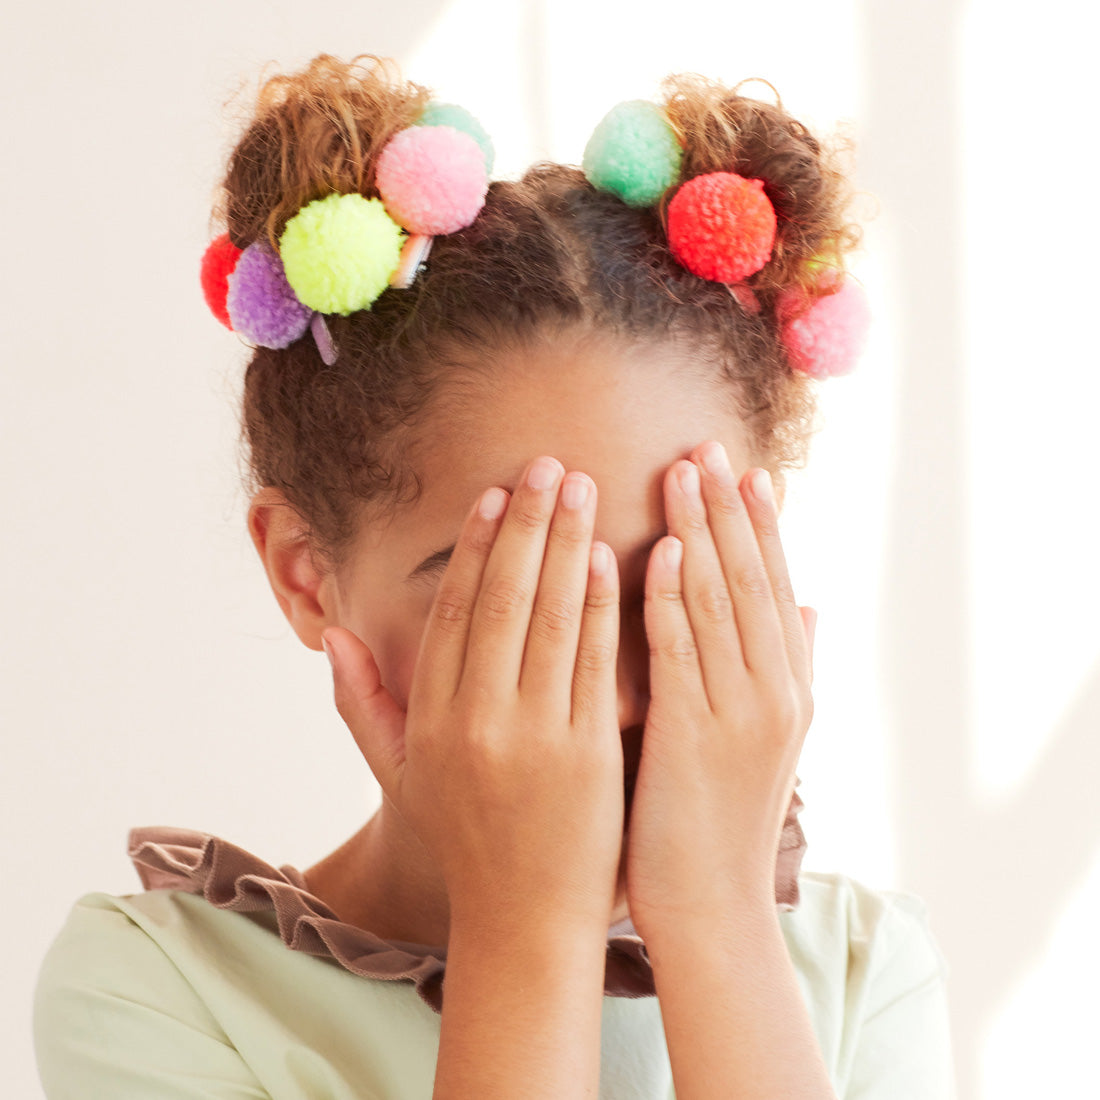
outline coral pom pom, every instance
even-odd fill
[[[819,379],[846,374],[852,370],[862,352],[870,322],[870,307],[864,290],[853,278],[845,277],[838,290],[815,300],[806,308],[805,297],[798,292],[788,292],[782,296],[778,305],[778,314],[782,324],[781,335],[791,367]]]
[[[310,323],[311,311],[300,302],[287,282],[279,256],[264,242],[256,242],[244,250],[228,282],[227,307],[233,329],[251,343],[270,348],[284,348],[302,336]]]
[[[280,252],[288,281],[300,300],[309,307],[322,313],[347,315],[370,306],[385,289],[398,265],[403,240],[400,228],[387,213],[380,201],[353,193],[330,195],[309,203],[289,220],[280,239]]]
[[[636,100],[618,104],[599,123],[587,143],[582,160],[583,171],[591,184],[599,190],[613,193],[629,206],[643,207],[655,204],[664,192],[675,183],[680,171],[682,151],[679,141],[660,108],[648,101]]]
[[[228,328],[233,328],[226,305],[228,289],[228,279],[239,261],[242,251],[230,241],[228,234],[223,234],[213,240],[207,248],[202,258],[200,273],[200,281],[205,301],[217,319]]]
[[[384,148],[378,159],[375,181],[388,213],[411,234],[432,235],[453,233],[472,224],[483,206],[488,185],[484,156],[479,145],[472,137],[449,126],[415,126],[399,132]]]
[[[486,175],[491,177],[495,162],[495,150],[490,136],[478,120],[466,109],[458,105],[446,103],[430,103],[414,125],[421,126],[448,126],[467,134],[475,140],[481,149],[485,160]]]
[[[717,172],[691,178],[677,192],[668,207],[668,235],[670,247],[679,262],[699,277],[725,283],[736,283],[760,270],[770,259],[776,234],[776,215],[759,179],[746,179],[733,173]]]

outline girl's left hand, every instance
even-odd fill
[[[663,490],[670,534],[654,547],[646,577],[645,621],[650,650],[650,700],[630,818],[627,853],[627,889],[632,920],[644,938],[703,916],[727,913],[742,902],[774,905],[775,867],[780,836],[794,788],[795,770],[812,714],[812,641],[815,612],[796,606],[778,533],[776,504],[769,475],[762,469],[749,469],[738,486],[720,443],[707,442],[668,470]]]

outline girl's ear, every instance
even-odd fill
[[[300,640],[309,648],[321,651],[321,631],[337,621],[329,616],[335,609],[331,601],[332,578],[317,568],[309,544],[306,525],[281,491],[264,487],[252,500],[248,515],[248,528],[278,603]]]

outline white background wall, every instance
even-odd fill
[[[788,501],[784,532],[800,602],[818,607],[816,714],[800,766],[809,869],[842,870],[872,885],[922,894],[948,961],[962,1098],[1077,1094],[1094,1085],[1091,989],[1100,973],[1093,916],[1100,905],[1099,817],[1089,801],[1100,760],[1100,674],[1096,430],[1100,383],[1094,332],[1097,262],[1094,58],[1070,0],[1051,0],[1039,11],[1003,3],[790,0],[783,5],[707,0],[635,4],[628,20],[614,0],[414,0],[405,4],[199,0],[186,5],[71,1],[9,13],[0,49],[4,109],[2,315],[3,598],[4,878],[6,1094],[38,1097],[28,1018],[37,965],[72,903],[85,892],[140,890],[124,849],[131,825],[177,824],[221,835],[275,863],[306,867],[357,829],[375,804],[372,780],[332,706],[325,661],[301,648],[280,616],[247,539],[236,457],[236,397],[246,351],[207,314],[196,282],[213,189],[236,128],[221,106],[268,62],[294,68],[317,52],[392,54],[414,78],[478,113],[498,143],[498,175],[514,174],[539,156],[577,162],[591,127],[615,101],[652,94],[665,72],[688,68],[731,81],[758,74],[773,81],[794,113],[823,126],[847,118],[860,144],[859,181],[877,209],[858,268],[877,309],[871,348],[858,374],[824,387],[824,430]]]

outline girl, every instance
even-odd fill
[[[203,260],[206,297],[219,317],[256,346],[245,380],[244,423],[256,486],[248,525],[276,598],[301,641],[331,659],[337,707],[384,793],[381,808],[349,841],[305,871],[273,866],[219,838],[175,828],[134,829],[130,849],[146,893],[81,898],[44,961],[34,1008],[38,1064],[49,1097],[539,1097],[938,1098],[952,1094],[943,963],[916,897],[873,891],[839,874],[802,873],[795,769],[810,720],[814,611],[796,605],[776,527],[786,469],[802,460],[812,416],[812,380],[849,366],[861,302],[842,265],[857,233],[844,219],[845,182],[822,145],[781,109],[696,78],[671,78],[663,104],[622,104],[599,126],[578,169],[551,164],[488,186],[492,146],[476,122],[369,58],[348,64],[320,56],[303,73],[271,79],[227,170],[222,213],[229,229]]]

